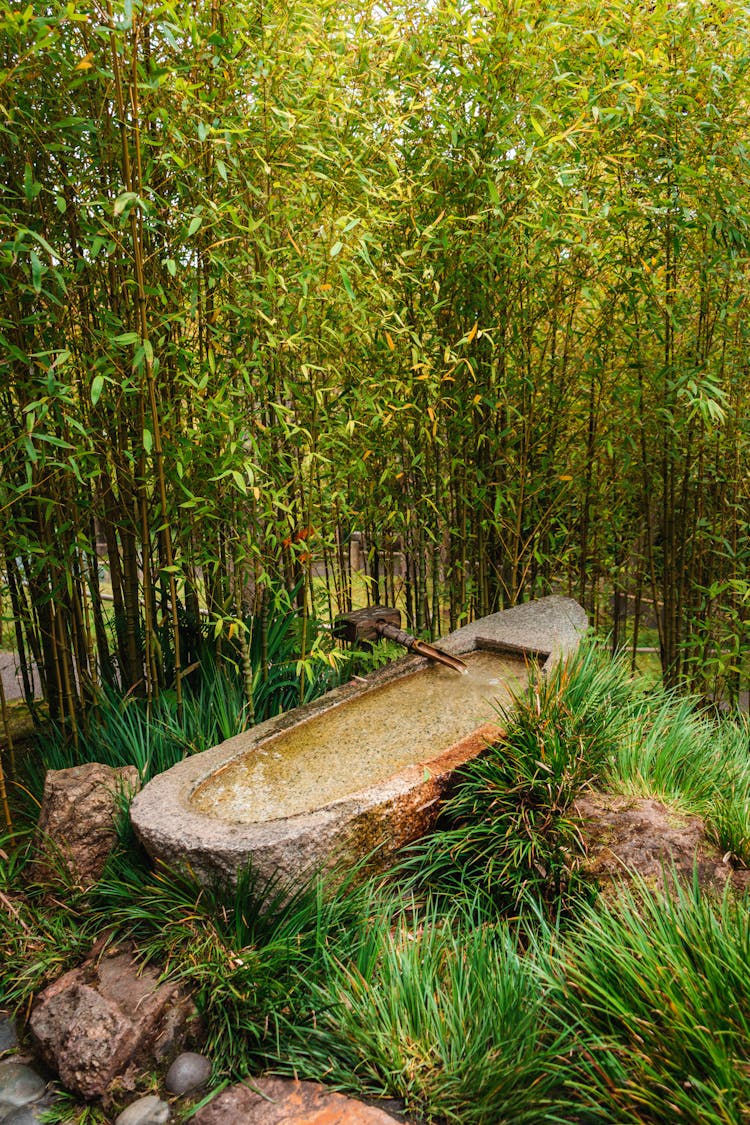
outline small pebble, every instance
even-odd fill
[[[46,1088],[46,1082],[31,1067],[10,1060],[0,1062],[0,1107],[4,1106],[17,1107],[24,1106],[41,1098]]]
[[[139,1099],[128,1106],[115,1118],[115,1125],[167,1125],[170,1119],[170,1110],[168,1104],[155,1095],[149,1095]]]
[[[0,1016],[0,1053],[10,1050],[17,1045],[17,1038],[14,1024],[11,1018],[3,1013]]]
[[[204,1056],[193,1052],[185,1052],[177,1056],[167,1072],[165,1080],[166,1087],[172,1094],[181,1095],[204,1086],[210,1078],[212,1067],[210,1060]]]

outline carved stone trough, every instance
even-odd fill
[[[350,863],[375,850],[384,866],[401,846],[430,831],[457,768],[480,754],[501,733],[495,705],[509,703],[513,687],[523,687],[531,661],[545,666],[575,649],[587,624],[585,612],[572,599],[552,596],[485,617],[443,638],[441,648],[467,662],[469,674],[462,677],[421,657],[407,656],[358,681],[349,683],[310,703],[263,723],[207,751],[183,761],[151,781],[135,799],[130,812],[135,831],[151,855],[169,865],[190,870],[202,881],[232,878],[249,862],[260,878],[296,883],[318,868]]]

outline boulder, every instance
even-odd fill
[[[46,776],[40,816],[37,829],[36,856],[31,869],[32,880],[45,882],[55,878],[62,862],[75,884],[86,890],[98,880],[117,838],[116,823],[121,793],[134,794],[140,787],[140,777],[135,766],[116,768],[98,763],[90,763],[60,770],[49,770]]]
[[[131,1087],[141,1062],[165,1061],[181,1050],[199,1031],[198,1017],[191,999],[180,985],[169,982],[159,983],[160,972],[152,966],[139,970],[130,946],[109,948],[100,958],[92,956],[81,966],[66,973],[41,993],[32,1011],[29,1026],[42,1058],[59,1076],[68,1089],[86,1099],[103,1096],[116,1081],[125,1088]]]
[[[270,1077],[265,1077],[227,1088],[197,1113],[193,1119],[194,1125],[395,1125],[397,1119],[382,1110],[325,1088],[317,1083]]]
[[[727,886],[741,894],[750,888],[750,870],[733,866],[731,856],[723,855],[708,837],[703,820],[695,815],[686,815],[654,799],[609,794],[593,791],[578,797],[573,809],[581,820],[580,833],[586,856],[581,869],[596,882],[605,897],[613,897],[621,885],[632,883],[635,876],[657,891],[669,890],[674,877],[689,885],[695,877],[702,891],[722,895]]]

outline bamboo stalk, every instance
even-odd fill
[[[1,674],[0,676],[0,706],[7,748],[11,761],[11,770],[15,774],[15,750],[11,731],[4,685]],[[3,756],[0,751],[0,802],[2,806],[7,830],[11,831],[13,827],[12,818],[8,799],[5,774],[3,764]]]
[[[182,669],[180,647],[178,604],[171,530],[167,500],[160,418],[154,372],[153,350],[149,340],[148,307],[144,262],[142,218],[139,205],[134,203],[129,214],[136,285],[137,328],[143,353],[143,364],[152,425],[153,457],[162,520],[161,533],[163,538],[169,582],[174,655],[175,683],[178,716],[182,716]],[[122,69],[115,36],[111,1],[107,0],[107,10],[110,23],[110,44],[118,113],[120,118],[124,177],[128,190],[140,196],[143,182],[141,148],[138,70],[138,49],[140,24],[137,12],[133,13],[131,42],[132,54],[128,93],[129,97],[129,115],[126,109]],[[145,473],[142,477],[141,524],[143,531],[144,607],[146,648],[147,694],[150,699],[158,681],[154,675],[155,662],[152,629],[152,584],[147,571],[147,561],[150,554],[149,522],[146,504]],[[135,169],[131,160],[126,124],[129,116],[133,141]]]

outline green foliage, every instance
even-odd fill
[[[320,959],[329,940],[341,949],[354,940],[364,914],[362,903],[369,891],[355,886],[359,873],[354,869],[334,892],[314,877],[307,887],[294,889],[280,881],[259,881],[249,869],[240,875],[235,886],[205,888],[189,877],[159,866],[154,873],[121,855],[115,859],[97,888],[92,906],[101,923],[133,938],[145,960],[155,960],[170,978],[182,981],[191,992],[207,1026],[207,1049],[218,1073],[243,1075],[261,1065],[273,1047],[281,1014],[294,1007],[321,969]]]
[[[194,680],[186,683],[180,708],[173,692],[165,691],[150,702],[133,694],[124,698],[112,688],[102,687],[95,707],[78,730],[76,741],[71,741],[68,731],[52,724],[37,735],[37,751],[24,762],[30,791],[40,798],[46,772],[93,760],[115,767],[135,765],[144,782],[188,756],[203,751],[238,734],[249,725],[251,716],[257,723],[321,694],[334,685],[352,662],[344,660],[333,666],[313,644],[304,662],[300,660],[300,625],[297,611],[281,596],[261,620],[252,619],[247,627],[250,637],[248,650],[252,671],[252,711],[247,704],[240,666],[230,650],[221,662],[206,642]]]
[[[617,791],[644,797],[652,797],[690,813],[703,816],[719,847],[744,863],[750,862],[750,743],[746,720],[729,716],[719,719],[699,712],[695,700],[656,687],[637,700],[623,737],[619,741],[605,776],[606,783]]]
[[[24,766],[31,791],[40,798],[47,769],[65,769],[82,762],[100,762],[115,767],[134,765],[145,782],[190,754],[204,750],[246,728],[246,714],[241,683],[236,676],[233,681],[222,671],[205,661],[198,691],[186,691],[181,718],[177,712],[174,697],[164,693],[148,707],[146,701],[133,697],[124,699],[110,688],[103,688],[96,709],[89,718],[87,726],[78,731],[77,746],[71,743],[64,730],[52,726],[38,734],[36,752],[25,759]]]
[[[476,915],[459,909],[445,914],[431,902],[419,910],[382,901],[375,915],[363,920],[356,951],[346,957],[339,944],[323,948],[321,970],[310,987],[311,1010],[298,1025],[282,1021],[280,1065],[286,1072],[331,1083],[348,1091],[403,1098],[407,1112],[428,1119],[471,1123],[559,1121],[564,1104],[560,1058],[569,1043],[570,1033],[549,1034],[545,997],[531,963],[518,954],[513,935],[504,926],[476,925]]]
[[[481,894],[504,910],[545,899],[553,911],[586,889],[578,877],[582,843],[573,801],[589,785],[662,801],[685,812],[702,816],[719,847],[743,864],[750,861],[750,760],[747,724],[742,720],[711,718],[697,708],[696,701],[660,687],[647,688],[631,676],[625,658],[614,658],[589,638],[572,657],[557,664],[546,677],[531,676],[527,689],[504,714],[505,736],[457,774],[457,791],[445,804],[437,833],[413,846],[403,865],[410,878],[452,895]]]
[[[713,776],[714,786],[705,811],[708,828],[722,852],[727,852],[745,866],[750,866],[750,732],[747,719],[740,717],[726,717],[714,727],[710,747],[706,748],[705,758],[696,768]]]
[[[517,908],[524,899],[546,899],[557,910],[562,900],[579,889],[576,874],[582,844],[571,804],[586,785],[598,779],[614,755],[627,726],[634,690],[624,663],[613,661],[591,640],[569,659],[557,663],[547,676],[532,674],[527,691],[504,714],[506,736],[459,772],[457,793],[444,806],[443,827],[429,839],[416,845],[407,865],[415,877],[452,894],[478,891],[505,908]]]
[[[63,893],[30,883],[26,843],[18,838],[0,840],[0,950],[4,967],[2,1004],[21,1012],[43,985],[81,958],[102,932],[133,940],[141,956],[191,988],[205,1020],[216,1079],[243,1077],[263,1069],[315,1079],[361,1095],[398,1097],[425,1122],[562,1122],[670,1125],[677,1119],[704,1125],[744,1125],[750,1094],[750,918],[747,898],[717,900],[670,879],[668,897],[638,882],[609,903],[575,894],[576,834],[570,803],[588,782],[665,798],[689,811],[703,811],[722,846],[746,858],[750,775],[746,722],[710,719],[668,690],[646,690],[629,676],[627,666],[590,641],[541,680],[535,675],[506,719],[507,739],[469,769],[448,810],[455,823],[413,853],[406,886],[400,871],[377,883],[357,869],[292,890],[280,882],[263,883],[245,871],[234,886],[203,887],[185,873],[150,867],[126,829],[100,883],[85,893],[71,886],[62,867],[56,877]],[[523,924],[498,915],[524,907]],[[75,1120],[75,1106],[61,1110]]]
[[[65,1091],[61,1091],[56,1094],[54,1103],[49,1107],[40,1110],[38,1119],[41,1125],[107,1125],[107,1119],[102,1109],[97,1106],[82,1106],[76,1098]]]
[[[615,905],[583,908],[574,928],[563,937],[547,964],[547,987],[556,982],[550,1001],[562,1028],[576,1027],[577,1042],[572,1055],[567,1085],[583,1112],[583,1120],[626,1123],[690,1121],[700,1125],[744,1122],[750,1093],[750,958],[750,919],[746,900],[714,902],[702,896],[696,887],[675,887],[669,897],[654,896],[642,885],[623,894]]]
[[[259,10],[234,2],[149,7],[118,0],[109,8],[56,1],[41,8],[8,7],[0,13],[2,102],[9,107],[0,136],[0,340],[5,367],[0,389],[0,553],[23,660],[39,662],[53,718],[72,727],[102,682],[155,695],[175,688],[196,658],[201,610],[225,637],[280,581],[312,610],[314,582],[323,581],[331,613],[349,608],[354,593],[349,548],[354,530],[364,535],[366,574],[359,573],[373,601],[399,600],[415,630],[436,635],[449,625],[566,584],[602,620],[613,587],[633,601],[653,596],[666,674],[737,698],[746,669],[743,620],[748,556],[747,316],[748,180],[747,124],[748,12],[738,3],[550,3],[494,6],[463,0],[416,8],[271,0]],[[106,542],[107,575],[98,576],[100,537]]]
[[[82,958],[90,948],[98,931],[97,919],[88,910],[85,896],[71,885],[65,865],[61,862],[55,869],[63,892],[63,901],[49,902],[49,886],[29,884],[24,895],[20,892],[28,876],[28,862],[30,855],[30,838],[16,834],[0,838],[0,954],[3,967],[1,1001],[10,1011],[21,1010],[36,993]],[[54,864],[54,855],[48,861]]]

